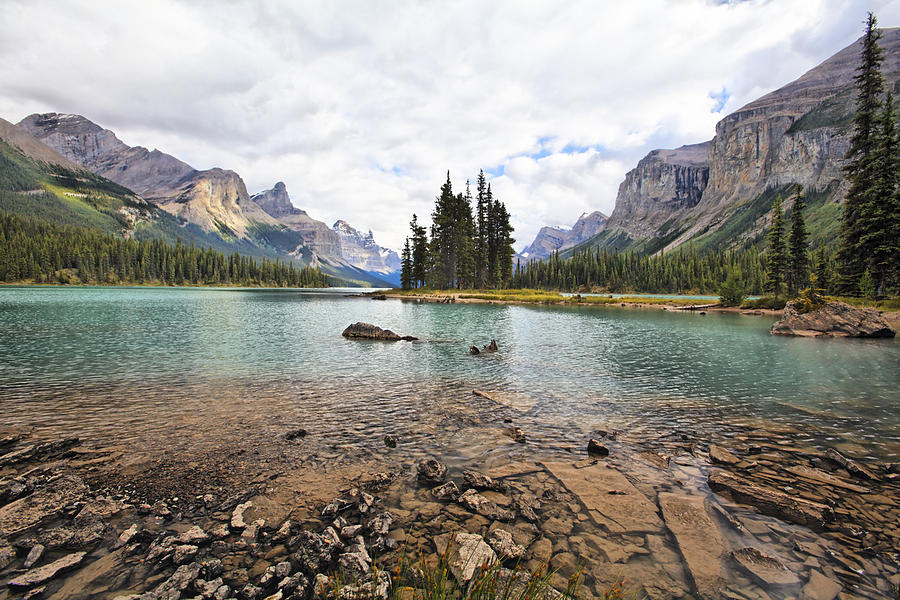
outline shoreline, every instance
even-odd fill
[[[283,592],[278,598],[301,598],[317,584],[340,585],[333,577],[339,568],[355,569],[348,580],[369,578],[373,565],[388,574],[401,565],[407,547],[432,564],[448,537],[464,532],[509,554],[502,564],[534,571],[548,564],[553,588],[564,589],[570,576],[581,573],[584,597],[597,597],[624,578],[629,592],[656,599],[686,596],[756,598],[766,593],[810,594],[824,584],[854,598],[877,598],[896,584],[900,533],[894,526],[900,516],[898,465],[865,460],[849,441],[830,441],[828,451],[808,445],[806,431],[772,422],[730,423],[723,439],[699,439],[680,427],[651,436],[606,428],[592,432],[591,447],[576,434],[568,451],[547,451],[524,422],[526,441],[518,442],[500,425],[483,424],[478,440],[511,449],[502,460],[444,457],[440,447],[414,448],[415,441],[385,439],[385,452],[327,464],[302,459],[327,441],[306,430],[273,431],[272,445],[222,446],[209,454],[133,459],[128,448],[81,443],[77,438],[33,439],[27,431],[0,431],[0,527],[8,539],[0,541],[2,580],[37,581],[41,567],[83,552],[74,568],[33,584],[18,583],[0,591],[0,598],[18,598],[40,586],[49,598],[120,598],[156,600],[178,585],[183,597],[196,597],[212,583],[229,588],[229,596],[264,598],[283,590],[282,581],[294,576],[304,595]],[[775,564],[785,579],[769,588],[750,548],[764,548],[762,563]],[[473,392],[473,397],[497,402],[502,392]],[[443,467],[427,466],[423,456],[436,458]],[[38,560],[30,569],[22,566],[36,553]],[[695,528],[702,528],[702,544],[696,539]]]

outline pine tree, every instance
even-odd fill
[[[772,292],[775,298],[779,296],[782,286],[788,258],[784,238],[785,228],[781,196],[779,195],[773,204],[771,224],[767,236],[767,243],[766,262],[767,266],[766,277],[766,290]]]
[[[476,286],[480,288],[486,288],[488,277],[488,231],[489,199],[486,182],[483,170],[481,170],[477,178],[476,199],[476,210],[475,223],[476,231],[475,242]]]
[[[899,144],[892,94],[888,93],[880,118],[877,145],[873,161],[877,177],[872,190],[860,212],[859,221],[859,245],[865,254],[867,267],[877,296],[882,296],[898,282],[897,274],[900,267],[900,204],[898,200],[898,185],[900,181],[900,161],[898,157]]]
[[[789,235],[788,247],[789,251],[787,271],[788,283],[788,288],[791,295],[796,296],[802,288],[807,287],[809,276],[809,259],[808,236],[803,215],[805,204],[801,186],[799,184],[795,193],[791,217],[791,227]]]
[[[883,78],[879,69],[885,57],[878,43],[881,34],[877,27],[877,20],[871,12],[867,16],[866,29],[862,42],[861,62],[855,77],[857,89],[856,112],[853,119],[854,131],[846,158],[850,161],[845,169],[850,185],[842,210],[841,236],[838,254],[838,264],[839,274],[837,288],[842,293],[852,295],[857,293],[860,278],[866,269],[868,254],[862,240],[861,218],[868,204],[872,203],[878,180],[876,157],[882,108],[881,95],[884,89]]]
[[[426,229],[418,224],[417,216],[413,214],[410,224],[412,234],[411,238],[412,242],[412,250],[411,254],[412,264],[412,287],[417,288],[426,284],[429,269],[428,256],[428,240],[426,234]]]
[[[401,287],[404,289],[410,289],[414,287],[413,278],[413,268],[412,255],[409,237],[406,237],[403,249],[401,255]]]

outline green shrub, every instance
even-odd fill
[[[775,298],[771,296],[764,296],[754,300],[746,300],[739,306],[743,309],[763,309],[780,310],[784,308],[786,304],[786,300],[783,298]]]
[[[735,306],[741,306],[747,296],[747,289],[743,281],[736,276],[733,272],[730,272],[725,281],[720,287],[719,291],[720,299],[720,303],[724,306],[728,307]]]

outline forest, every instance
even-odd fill
[[[327,285],[326,277],[318,268],[302,267],[266,259],[259,261],[236,253],[227,255],[209,248],[201,249],[178,242],[174,245],[157,240],[139,242],[76,226],[52,224],[0,211],[0,281],[72,284],[224,285],[279,287],[323,287]]]

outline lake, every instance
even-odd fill
[[[343,297],[352,290],[0,287],[0,395],[7,424],[26,424],[50,431],[75,431],[82,437],[158,443],[182,420],[219,422],[271,414],[286,422],[303,422],[365,444],[390,431],[414,435],[429,407],[456,402],[474,410],[491,408],[470,392],[475,389],[505,393],[521,417],[552,447],[581,442],[578,434],[600,426],[635,431],[663,430],[685,420],[696,434],[718,435],[724,424],[759,419],[815,430],[820,438],[848,437],[879,458],[896,461],[900,453],[900,412],[897,407],[900,384],[900,343],[893,340],[821,340],[770,336],[771,318],[610,307],[564,307],[439,304]],[[341,330],[359,320],[418,337],[420,342],[377,343],[344,340]],[[468,356],[467,347],[486,343],[496,338],[502,351],[496,355]]]

